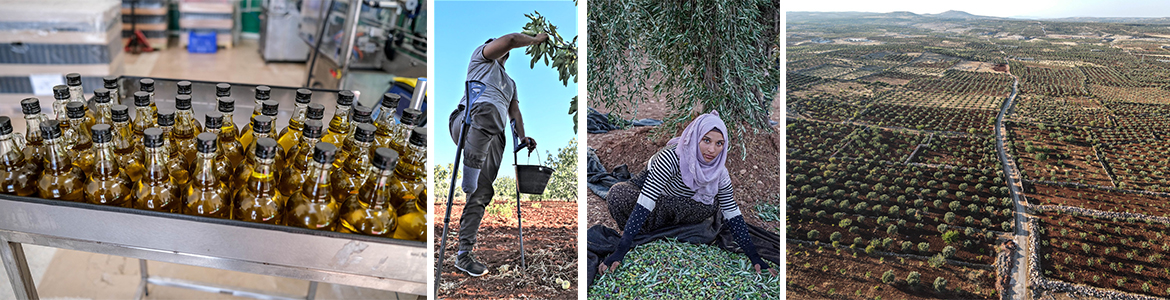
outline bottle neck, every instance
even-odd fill
[[[66,143],[63,137],[53,138],[45,140],[47,152],[45,158],[45,169],[54,171],[55,173],[60,174],[69,171],[72,167],[72,161],[69,155],[73,154],[66,152]]]
[[[366,203],[370,203],[373,209],[385,209],[387,205],[387,200],[385,195],[380,195],[375,191],[384,190],[390,185],[390,180],[393,174],[393,169],[384,170],[376,169],[374,173],[372,173],[363,190],[367,188],[371,191],[366,197],[366,199],[359,199]]]
[[[113,122],[113,144],[116,149],[125,149],[133,147],[132,139],[131,138],[132,134],[132,130],[131,125],[127,122]]]
[[[187,137],[194,137],[196,129],[193,114],[190,110],[181,110],[176,113],[176,123],[174,129],[173,129],[176,135]]]
[[[317,199],[325,198],[324,196],[330,194],[331,187],[330,182],[330,170],[332,166],[331,164],[323,164],[312,160],[309,164],[309,168],[307,174],[312,183],[304,185],[303,188],[302,194],[311,201],[315,201]]]
[[[169,171],[167,166],[168,158],[168,153],[164,147],[148,147],[145,151],[145,156],[146,164],[144,178],[143,180],[148,180],[151,182],[159,182],[169,180]]]
[[[78,150],[92,147],[92,135],[90,129],[86,128],[87,118],[81,118],[71,119],[69,124],[74,134],[73,143],[74,150]]]
[[[275,181],[275,171],[273,167],[276,159],[259,159],[253,169],[250,177],[246,186],[256,194],[260,194],[264,192],[263,190],[274,188],[273,182]]]
[[[96,103],[95,106],[97,112],[94,116],[99,119],[94,124],[112,124],[112,110],[113,102],[107,102],[105,103]]]
[[[25,137],[27,142],[43,142],[44,140],[42,133],[39,129],[42,122],[48,118],[43,114],[38,113],[38,114],[29,115],[25,115],[26,125],[27,131]]]
[[[384,107],[381,113],[375,121],[375,125],[379,128],[389,128],[393,126],[391,125],[399,124],[394,118],[394,111]]]
[[[85,98],[84,100],[83,88],[80,84],[76,86],[69,86],[68,88],[70,92],[70,97],[69,101],[74,102],[86,102]]]
[[[296,146],[299,152],[297,153],[293,153],[293,155],[297,155],[295,158],[295,162],[297,166],[303,169],[307,169],[308,163],[312,161],[313,149],[320,140],[319,138],[302,137],[302,139],[297,146]]]
[[[94,144],[94,162],[93,169],[90,176],[102,176],[108,178],[108,176],[117,175],[120,167],[117,162],[114,152],[115,143],[109,142],[99,143]]]
[[[338,105],[336,109],[335,113],[331,122],[331,124],[336,124],[344,126],[349,126],[351,122],[350,121],[350,116],[351,106],[343,105]]]
[[[371,165],[369,150],[371,143],[367,142],[361,142],[351,138],[350,141],[352,146],[350,149],[350,154],[342,164],[345,168],[348,171],[355,174],[363,172]]]
[[[294,111],[292,117],[289,122],[289,126],[290,130],[295,130],[300,131],[303,127],[303,125],[307,118],[307,114],[308,104],[297,103]]]
[[[144,130],[146,128],[152,127],[156,124],[153,115],[152,108],[148,106],[136,107],[136,116],[133,123],[143,126]]]
[[[215,152],[209,153],[203,153],[201,152],[197,154],[197,160],[196,171],[192,179],[196,185],[207,186],[214,186],[219,182],[214,170],[216,154]]]
[[[0,163],[7,167],[12,167],[19,166],[23,160],[23,153],[16,144],[13,138],[13,133],[0,135]]]
[[[396,166],[395,170],[396,176],[412,181],[417,180],[424,179],[426,162],[426,151],[425,147],[419,146],[412,144],[407,144],[404,149],[404,153],[400,154],[399,158],[399,162]]]

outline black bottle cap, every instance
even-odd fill
[[[192,92],[192,83],[189,81],[183,80],[185,81],[179,81],[177,84],[177,94],[184,95],[190,95]]]
[[[352,105],[354,98],[354,94],[352,91],[344,90],[337,93],[337,104],[343,106],[348,106]]]
[[[68,73],[70,74],[66,74],[66,82],[68,86],[78,86],[82,85],[82,81],[81,76],[79,73]]]
[[[22,99],[21,104],[22,112],[26,115],[30,115],[37,114],[41,112],[40,101],[38,98],[32,97]]]
[[[115,105],[111,107],[112,120],[115,122],[127,122],[130,120],[129,115],[129,107],[124,105]]]
[[[270,99],[270,96],[271,88],[267,86],[261,85],[262,86],[257,86],[255,90],[255,99],[260,100],[266,100]]]
[[[382,170],[390,170],[394,168],[398,160],[398,153],[392,149],[382,147],[384,148],[379,148],[374,151],[374,155],[372,158],[372,167]]]
[[[353,117],[353,122],[358,123],[373,123],[372,114],[374,109],[358,105],[353,110],[352,119]]]
[[[427,132],[426,127],[415,127],[413,131],[409,140],[411,144],[417,146],[422,147],[426,147],[427,143]]]
[[[175,106],[177,110],[191,110],[192,106],[192,97],[188,94],[176,95],[175,99],[176,103]]]
[[[225,97],[230,96],[231,86],[230,84],[226,83],[218,83],[216,86],[216,96],[219,97]]]
[[[323,137],[324,129],[324,123],[319,120],[310,120],[306,122],[304,127],[302,131],[305,137],[319,139]]]
[[[66,105],[67,116],[71,119],[85,118],[85,110],[86,108],[84,102],[71,102]]]
[[[134,104],[139,107],[144,107],[150,105],[150,97],[149,93],[143,91],[139,91],[134,93]]]
[[[252,127],[254,133],[269,133],[271,130],[273,120],[270,116],[261,115],[253,118]]]
[[[296,91],[295,102],[303,104],[307,104],[311,102],[312,91],[307,89],[297,89]]]
[[[216,143],[218,138],[216,134],[208,132],[198,134],[197,139],[196,148],[198,152],[203,153],[212,153],[216,152]]]
[[[175,111],[171,109],[159,108],[156,115],[158,126],[175,126]]]
[[[47,120],[49,121],[42,122],[40,126],[40,130],[46,139],[53,139],[60,138],[62,134],[60,126],[60,122],[56,120]]]
[[[423,113],[419,110],[411,108],[404,109],[400,122],[403,124],[410,125],[419,125],[422,114]],[[385,110],[383,113],[387,113]]]
[[[268,116],[277,116],[279,107],[279,102],[272,100],[267,100],[262,102],[262,114]]]
[[[112,140],[111,126],[107,124],[96,124],[91,126],[92,140],[93,143],[106,143]]]
[[[13,130],[12,124],[10,118],[6,116],[0,116],[0,135],[12,134]]]
[[[306,117],[310,120],[322,120],[324,116],[325,109],[325,105],[314,103],[309,105],[307,109],[307,113]]]
[[[374,139],[374,134],[377,129],[375,126],[367,123],[360,123],[356,126],[353,137],[356,141],[361,142],[372,142]]]
[[[155,127],[144,130],[143,143],[145,147],[150,148],[157,148],[163,146],[164,142],[162,129]]]
[[[218,102],[218,108],[219,112],[229,113],[234,112],[235,108],[235,102],[234,98],[224,96],[220,98]]]
[[[258,159],[271,159],[276,157],[276,150],[278,146],[277,141],[273,139],[269,138],[261,138],[256,141],[256,147],[255,154]]]
[[[142,78],[144,79],[140,79],[139,83],[141,92],[142,91],[149,92],[154,92],[155,88],[154,86],[155,82],[153,79],[147,78]]]
[[[217,129],[222,128],[224,116],[222,113],[213,111],[206,114],[205,117],[205,125],[207,129]]]
[[[385,93],[382,98],[381,105],[386,108],[397,108],[398,104],[402,97],[398,94],[392,93]]]
[[[96,103],[101,103],[103,104],[111,102],[110,94],[110,90],[103,88],[98,88],[94,90],[94,98],[93,98]]]
[[[318,142],[314,148],[313,157],[313,161],[326,165],[331,164],[335,161],[336,157],[335,156],[338,150],[338,149],[334,144],[326,142]]]
[[[103,77],[103,81],[104,87],[105,88],[113,90],[118,88],[118,81],[119,77],[117,76],[105,76],[107,77]]]
[[[52,88],[54,96],[55,99],[60,100],[69,99],[70,97],[70,93],[67,86],[65,85],[57,85]]]

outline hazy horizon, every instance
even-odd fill
[[[952,10],[966,12],[974,15],[1011,18],[1036,18],[1041,19],[1079,17],[1127,17],[1150,18],[1170,17],[1170,1],[1133,0],[1127,1],[1072,0],[1061,1],[1049,0],[1030,1],[1008,0],[988,0],[980,3],[966,2],[914,1],[901,1],[881,2],[857,0],[826,0],[822,1],[787,2],[781,7],[787,12],[860,12],[887,13],[898,11],[908,11],[917,14],[937,14]]]

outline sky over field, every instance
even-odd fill
[[[931,14],[954,10],[963,11],[977,15],[1001,17],[1047,18],[1082,17],[1170,17],[1170,1],[1160,0],[1107,1],[1099,0],[995,0],[973,1],[939,1],[935,0],[915,1],[830,0],[818,1],[789,1],[782,4],[782,8],[787,11],[843,11],[876,12],[908,11],[920,14]]]

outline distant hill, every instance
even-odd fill
[[[898,11],[886,13],[862,12],[805,12],[793,11],[787,12],[787,18],[792,21],[818,20],[867,18],[872,19],[890,18],[907,19],[920,19],[925,20],[929,18],[938,19],[962,19],[966,20],[987,19],[1004,19],[996,17],[974,15],[963,11],[950,10],[939,14],[917,14],[906,11]]]
[[[1044,21],[1061,22],[1085,22],[1108,23],[1119,23],[1142,24],[1170,24],[1170,17],[1152,18],[1128,17],[1068,17],[1066,18],[1060,18],[1040,19]]]

